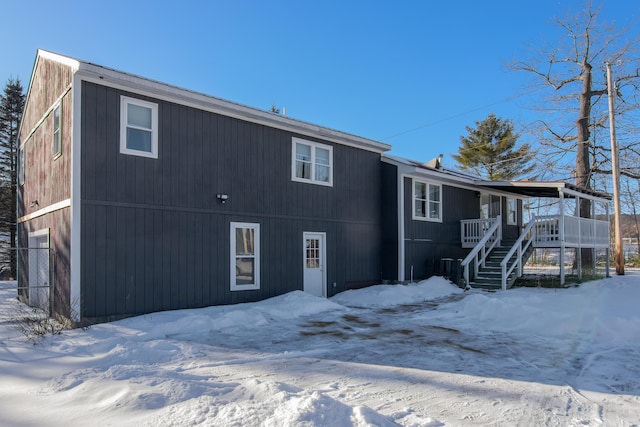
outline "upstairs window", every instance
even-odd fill
[[[297,181],[329,186],[332,186],[333,163],[332,158],[332,147],[327,145],[317,143],[296,138],[292,139],[292,180]]]
[[[24,151],[25,147],[21,147],[18,151],[18,181],[21,186],[25,183],[25,153]]]
[[[442,221],[442,187],[439,185],[414,180],[413,191],[413,219],[440,222]]]
[[[153,158],[158,158],[158,106],[157,104],[123,96],[121,98],[121,108],[120,149],[120,153]]]
[[[58,157],[62,154],[62,144],[61,113],[61,105],[58,105],[53,111],[53,133],[52,150],[54,159]]]

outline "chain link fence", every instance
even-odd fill
[[[23,302],[33,308],[42,310],[48,316],[52,313],[53,301],[53,276],[54,258],[52,248],[16,248],[0,247],[0,289],[5,297],[13,289]]]

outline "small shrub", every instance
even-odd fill
[[[69,320],[63,319],[59,320],[49,317],[47,313],[40,309],[25,306],[21,304],[18,307],[15,319],[16,328],[29,340],[35,344],[37,344],[39,340],[48,335],[57,335],[61,334],[63,330],[70,328]]]

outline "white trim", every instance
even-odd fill
[[[158,159],[158,104],[126,96],[121,96],[120,109],[120,153],[125,154]],[[151,110],[151,129],[141,128],[137,129],[151,132],[151,150],[147,151],[134,149],[127,147],[127,129],[136,127],[128,124],[128,111],[129,105],[133,105]]]
[[[478,206],[480,214],[480,218],[483,219],[495,218],[499,216],[503,216],[502,205],[503,207],[503,197],[507,197],[503,195],[504,194],[489,191],[485,191],[479,190],[480,196],[478,201],[479,205]],[[489,201],[487,214],[487,218],[482,218],[482,196],[489,196]],[[498,213],[494,215],[496,216],[491,216],[491,209],[492,203],[491,196],[498,197],[499,201]]]
[[[398,190],[398,234],[398,279],[401,283],[405,278],[405,211],[404,206],[405,202],[404,193],[404,179],[409,177],[408,176],[400,172],[400,166],[398,166]]]
[[[25,147],[21,145],[18,149],[17,155],[18,181],[18,185],[20,186],[24,185],[26,179],[25,166]]]
[[[422,168],[415,165],[409,161],[401,158],[384,153],[381,158],[381,161],[398,167],[402,166],[406,176],[424,181],[433,182],[446,186],[468,190],[477,191],[484,191],[517,198],[523,200],[531,197],[525,195],[521,195],[507,191],[502,191],[498,189],[490,187],[483,187],[481,182],[472,177],[469,177],[459,172],[450,170],[438,170]],[[490,183],[495,183],[495,180]]]
[[[62,152],[63,120],[63,116],[62,99],[56,104],[55,104],[52,110],[52,153],[54,160],[61,156]],[[59,118],[57,137],[56,139],[55,115],[55,112],[59,109]],[[55,151],[56,145],[57,139],[59,142],[58,151]]]
[[[301,139],[296,137],[292,137],[291,174],[291,180],[297,182],[327,186],[333,187],[333,174],[334,170],[333,153],[333,147],[328,145],[312,141]],[[297,171],[296,165],[297,161],[296,154],[297,156],[296,147],[297,144],[309,146],[311,154],[310,163],[311,166],[310,179],[298,177],[296,173]],[[316,167],[316,149],[318,148],[329,151],[329,181],[320,181],[315,179]]]
[[[65,199],[65,200],[58,202],[40,209],[27,215],[18,218],[17,222],[20,223],[25,222],[61,209],[66,208],[71,206],[71,199]]]
[[[31,232],[28,233],[28,247],[32,249],[32,241],[42,236],[47,236],[47,248],[50,248],[50,228],[46,228],[42,229]]]
[[[70,294],[71,320],[78,322],[81,320],[82,311],[81,294],[81,253],[82,249],[81,242],[81,148],[82,144],[81,137],[81,99],[82,79],[75,73],[72,80],[72,100],[70,142],[71,164],[71,179],[70,228]]]
[[[518,221],[518,201],[515,197],[511,197],[507,196],[506,199],[506,221],[507,225],[517,225]],[[511,199],[515,204],[514,209],[515,207],[514,211],[510,211],[509,202]],[[510,213],[515,211],[515,221],[511,221],[511,217]]]
[[[412,196],[412,220],[441,223],[443,222],[443,184],[414,178],[413,177],[411,182]],[[416,190],[415,192],[416,183],[424,184],[426,188],[425,194],[426,198],[424,217],[416,215]],[[430,190],[432,186],[437,186],[439,189],[439,197],[438,206],[439,210],[438,214],[438,218],[432,218],[430,214],[430,205],[431,201],[430,196]]]
[[[314,232],[308,231],[303,233],[303,257],[302,255],[303,263],[303,291],[305,285],[304,280],[306,264],[306,242],[307,236],[312,235],[321,235],[321,240],[320,256],[321,258],[320,267],[322,274],[322,297],[327,297],[328,290],[327,287],[326,250],[326,232]]]
[[[260,223],[230,222],[230,234],[229,238],[230,242],[230,290],[234,291],[255,290],[260,289]],[[238,285],[236,282],[236,247],[235,230],[239,228],[248,228],[254,230],[253,254],[254,264],[254,284]]]
[[[49,107],[30,131],[26,137],[20,141],[20,147],[25,146],[30,140],[35,133],[52,112],[55,107],[59,104],[61,104],[63,99],[71,89],[72,85],[71,84],[65,88],[63,92]]]
[[[378,153],[382,153],[391,149],[390,145],[358,136],[327,128],[291,118],[228,101],[185,89],[107,68],[87,63],[81,61],[78,73],[82,75],[83,80],[109,87],[125,90],[132,93],[178,104],[246,121],[292,132],[306,136],[321,138],[325,140]]]

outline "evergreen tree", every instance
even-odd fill
[[[461,136],[461,146],[458,150],[459,155],[452,155],[461,169],[473,171],[478,176],[491,180],[511,180],[530,173],[535,168],[530,163],[533,155],[527,143],[516,149],[516,143],[519,135],[515,134],[511,121],[498,118],[492,113],[485,120],[476,122],[476,128],[466,127],[469,136]]]
[[[0,202],[0,232],[9,235],[9,247],[16,247],[16,236],[17,170],[17,156],[19,140],[18,132],[25,101],[25,97],[20,80],[9,78],[3,94],[0,94],[0,187],[2,188]],[[10,264],[11,277],[16,277],[15,252],[3,253],[2,265]]]

